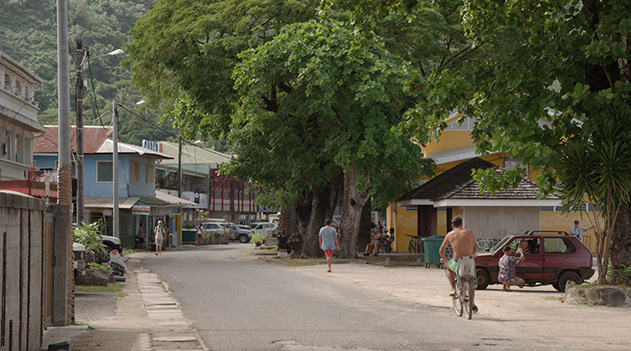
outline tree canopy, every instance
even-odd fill
[[[427,116],[433,116],[433,126],[440,127],[446,112],[456,110],[477,119],[474,135],[480,152],[506,152],[510,158],[518,158],[540,172],[537,181],[544,193],[558,189],[569,205],[579,205],[586,201],[594,202],[607,218],[606,232],[613,236],[616,209],[628,208],[628,170],[620,163],[629,163],[623,153],[617,152],[627,141],[602,137],[617,135],[602,128],[615,129],[614,121],[622,115],[629,104],[631,71],[629,60],[631,49],[630,33],[631,1],[606,2],[589,0],[561,0],[500,2],[489,0],[466,0],[462,11],[465,28],[474,45],[488,48],[487,53],[454,69],[446,69],[430,77],[426,93],[415,114],[420,120],[412,125],[427,126]],[[502,188],[521,179],[524,170],[517,168],[501,176],[490,171],[478,172],[477,179],[492,189]],[[573,154],[597,149],[602,151],[601,160],[581,163],[592,167],[578,169]],[[611,237],[602,236],[601,266],[606,272]],[[615,165],[608,177],[612,183],[594,182],[594,166],[600,171]],[[577,183],[577,177],[565,177],[575,171],[584,180]],[[581,192],[576,186],[592,185],[591,191],[584,187]],[[616,198],[601,196],[609,192],[617,194]],[[619,237],[627,248],[631,242]],[[607,206],[608,201],[613,201],[620,206]],[[582,158],[596,155],[583,153]],[[631,257],[626,257],[626,264],[631,263]],[[606,278],[601,270],[601,281]],[[619,137],[628,138],[623,132]]]
[[[402,112],[412,102],[405,89],[411,70],[410,65],[397,56],[390,53],[376,36],[368,37],[342,22],[333,20],[313,21],[286,26],[275,38],[265,44],[241,54],[242,62],[235,67],[235,85],[240,97],[243,114],[233,122],[234,135],[243,140],[244,135],[256,135],[262,138],[260,143],[243,143],[231,168],[238,172],[241,167],[248,167],[248,173],[257,175],[254,179],[264,179],[267,172],[280,173],[280,183],[295,184],[294,174],[303,181],[305,189],[327,182],[341,169],[345,174],[352,172],[357,176],[351,184],[344,184],[344,188],[355,188],[363,194],[363,201],[370,197],[378,202],[387,203],[410,187],[410,183],[431,169],[431,162],[422,162],[422,149],[407,135],[394,128],[401,120]],[[351,237],[352,228],[344,228],[345,215],[343,213],[343,227]],[[263,156],[267,164],[260,164]]]

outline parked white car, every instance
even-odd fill
[[[266,235],[266,236],[271,235],[272,232],[278,228],[278,225],[274,223],[270,222],[254,222],[249,225],[253,232],[256,233],[260,233]]]

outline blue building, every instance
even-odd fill
[[[134,247],[134,237],[138,232],[142,222],[147,241],[152,242],[151,232],[158,220],[162,220],[174,235],[175,243],[181,240],[182,218],[183,208],[196,204],[189,201],[165,194],[156,191],[155,160],[173,159],[171,156],[138,146],[118,142],[119,162],[119,200],[119,235],[124,247],[130,248]],[[85,217],[90,224],[100,219],[104,221],[107,235],[112,235],[113,191],[113,140],[109,138],[113,129],[96,126],[86,126],[84,130],[84,189]],[[58,126],[46,126],[46,132],[34,139],[34,156],[35,166],[40,174],[48,172],[56,179],[58,164],[57,152]],[[76,152],[75,131],[73,127],[72,134],[72,144],[73,156]],[[73,176],[75,167],[73,158]]]

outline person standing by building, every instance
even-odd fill
[[[580,241],[583,241],[583,236],[584,232],[592,229],[596,227],[595,226],[589,227],[591,228],[580,227],[579,222],[580,221],[576,220],[574,222],[574,227],[572,227],[570,231],[570,235],[574,235],[578,237]]]
[[[140,223],[140,224],[137,236],[138,248],[139,249],[145,249],[145,238],[144,223]]]
[[[163,221],[159,220],[156,227],[155,226],[154,231],[156,250],[155,254],[157,255],[160,254],[161,256],[163,242],[165,237],[166,229],[162,226],[162,222]]]
[[[331,272],[331,267],[333,254],[335,250],[339,251],[339,247],[338,234],[335,228],[331,226],[331,220],[326,218],[325,222],[325,226],[320,229],[319,234],[319,240],[320,248],[324,251],[327,261],[328,268],[327,272]]]

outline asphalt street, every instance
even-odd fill
[[[252,249],[250,244],[231,243],[230,245],[206,246],[173,252],[166,251],[163,255],[146,257],[143,264],[158,274],[181,305],[182,312],[190,319],[208,347],[214,351],[231,350],[456,350],[478,349],[483,350],[557,350],[565,347],[557,342],[524,336],[521,332],[498,328],[488,321],[470,320],[456,317],[451,310],[399,299],[386,298],[371,290],[362,289],[342,280],[310,275],[295,269],[260,262],[254,257],[246,255]]]

